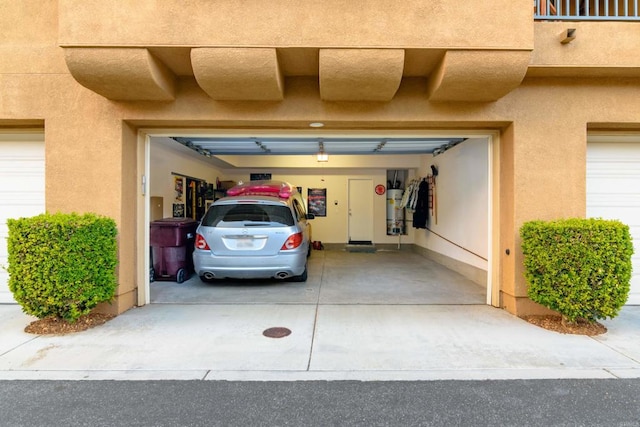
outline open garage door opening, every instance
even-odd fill
[[[228,280],[206,283],[191,271],[178,279],[176,271],[156,271],[139,295],[140,303],[212,303],[439,304],[492,304],[491,288],[492,150],[495,135],[413,135],[395,133],[372,135],[356,134],[282,134],[265,133],[255,137],[240,133],[220,134],[150,132],[146,140],[145,168],[148,234],[154,221],[175,218],[177,234],[192,235],[191,221],[198,222],[209,205],[225,195],[225,191],[235,184],[256,179],[270,179],[290,182],[300,190],[308,210],[317,214],[311,222],[312,238],[324,250],[313,250],[308,263],[308,278],[304,283],[273,280]],[[421,184],[427,187],[426,212],[426,221],[418,218],[415,198]],[[150,270],[158,270],[157,251],[147,233],[146,259]],[[371,214],[354,216],[354,182],[358,184],[358,204],[371,203]],[[185,251],[184,267],[190,269],[191,242],[185,240],[178,252]],[[353,241],[354,223],[358,224],[357,233],[369,233],[370,239]]]

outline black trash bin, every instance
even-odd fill
[[[152,280],[174,281],[181,283],[188,279],[194,269],[192,255],[194,249],[195,233],[199,222],[186,218],[166,218],[150,222],[150,239],[152,262]]]

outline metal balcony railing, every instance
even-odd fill
[[[534,0],[534,19],[539,20],[576,21],[640,21],[639,4],[640,0]]]

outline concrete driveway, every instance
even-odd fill
[[[481,303],[484,299],[483,290],[470,282],[453,292],[449,286],[437,286],[446,279],[430,279],[416,287],[415,281],[427,277],[440,277],[439,267],[428,264],[414,267],[421,273],[408,275],[393,262],[393,257],[407,254],[350,254],[328,251],[321,257],[313,257],[309,283],[273,283],[202,285],[197,282],[184,285],[184,294],[164,283],[154,296],[156,303],[130,310],[105,324],[90,330],[65,336],[33,336],[22,331],[32,318],[23,314],[18,305],[0,305],[0,379],[193,379],[216,380],[391,380],[554,378],[640,378],[640,307],[625,307],[619,317],[604,322],[610,331],[598,337],[564,335],[534,326],[504,311]],[[268,338],[262,333],[273,326],[291,330],[290,335],[280,338]],[[360,263],[372,273],[366,277],[353,266]],[[337,257],[326,272],[326,258]],[[182,302],[169,295],[176,292],[184,298]],[[195,292],[185,292],[190,285]]]

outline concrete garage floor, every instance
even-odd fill
[[[204,283],[195,275],[183,283],[157,281],[150,284],[151,303],[208,304],[329,304],[333,305],[346,304],[424,305],[435,304],[486,304],[486,289],[441,265],[410,251],[380,250],[374,253],[349,252],[342,250],[313,251],[310,258],[308,279],[305,283],[271,280],[232,280]]]

